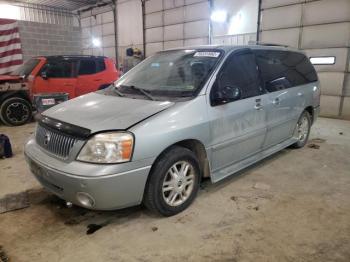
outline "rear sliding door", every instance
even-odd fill
[[[292,137],[298,119],[305,107],[305,99],[304,95],[305,85],[311,82],[315,81],[316,74],[307,57],[301,53],[297,52],[277,50],[255,50],[257,64],[259,69],[263,87],[268,95],[268,103],[266,107],[267,113],[267,134],[263,148],[267,148],[282,142]]]

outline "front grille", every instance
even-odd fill
[[[39,124],[37,125],[36,136],[36,140],[39,146],[51,153],[61,158],[67,158],[70,152],[70,151],[74,145],[78,140],[77,138],[67,135],[59,131],[50,128],[50,129]]]

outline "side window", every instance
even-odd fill
[[[75,77],[76,72],[75,67],[76,64],[75,61],[65,60],[59,60],[57,61],[48,61],[41,71],[46,71],[48,77],[53,78],[70,78]]]
[[[96,71],[97,73],[100,72],[104,71],[106,68],[104,59],[97,59],[96,62]]]
[[[232,87],[238,87],[241,92],[241,99],[243,99],[260,95],[259,83],[259,79],[258,72],[255,60],[255,55],[250,52],[246,52],[239,54],[234,54],[229,57],[220,73],[219,74],[217,83],[214,88],[224,90],[227,86]]]
[[[312,82],[317,81],[317,76],[315,70],[306,56],[298,52],[282,51],[260,50],[255,50],[256,58],[259,68],[264,87],[269,92],[273,92],[286,89],[295,86],[306,84]]]
[[[78,74],[81,75],[86,75],[95,74],[96,72],[96,64],[94,60],[80,60],[79,70]]]

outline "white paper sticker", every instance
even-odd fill
[[[47,105],[54,105],[55,103],[55,99],[54,98],[50,98],[48,99],[42,99],[42,105],[46,106]]]
[[[215,58],[219,57],[220,53],[221,52],[211,52],[207,51],[209,52],[196,52],[194,55],[194,57],[211,57]]]

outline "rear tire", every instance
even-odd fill
[[[32,117],[32,108],[30,103],[26,100],[22,98],[18,97],[10,97],[2,102],[0,109],[0,118],[2,122],[6,125],[11,126],[19,126],[24,124],[30,121]]]
[[[294,148],[301,148],[305,146],[308,140],[311,128],[311,118],[310,114],[306,111],[304,111],[301,115],[297,123],[297,125],[294,132],[294,137],[295,137],[299,140],[290,147]]]
[[[199,189],[200,173],[199,164],[195,154],[188,149],[178,146],[174,146],[161,157],[154,165],[147,183],[143,201],[144,205],[150,210],[164,216],[172,216],[179,213],[187,208],[192,203],[196,196]]]

